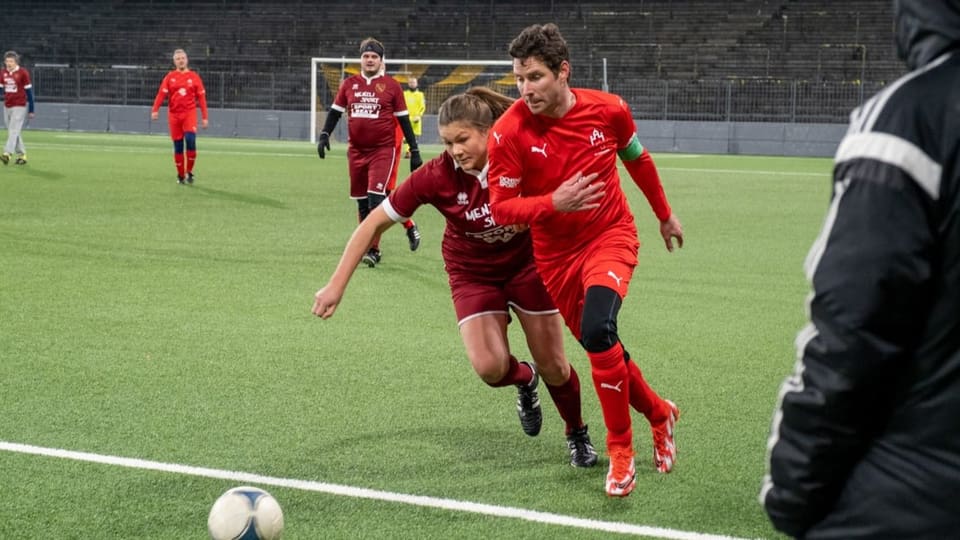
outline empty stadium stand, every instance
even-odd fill
[[[187,49],[193,67],[205,77],[213,106],[299,110],[308,108],[310,56],[355,56],[359,39],[371,35],[385,42],[388,58],[505,59],[508,41],[530,23],[557,22],[572,50],[575,85],[609,88],[628,97],[637,112],[652,115],[710,115],[715,102],[729,111],[741,107],[773,120],[796,120],[797,110],[785,111],[780,104],[764,105],[764,92],[790,92],[796,110],[796,92],[816,95],[816,85],[828,83],[860,98],[904,73],[894,53],[890,0],[667,0],[603,1],[579,0],[484,1],[440,0],[46,0],[42,2],[6,3],[3,47],[20,51],[24,64],[36,73],[38,98],[95,103],[148,104],[175,48]],[[748,86],[766,80],[754,103],[730,104],[731,81]],[[708,103],[687,113],[677,106],[677,96],[660,95],[650,89],[682,88],[685,98]],[[836,109],[849,110],[849,98],[842,98]],[[633,88],[645,88],[643,95],[634,95]]]

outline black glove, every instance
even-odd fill
[[[321,132],[318,137],[317,151],[319,158],[324,159],[325,157],[325,149],[328,150],[330,149],[329,138],[329,134],[325,132]]]
[[[421,166],[423,162],[418,149],[410,149],[410,172],[412,173]]]

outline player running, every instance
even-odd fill
[[[637,262],[639,243],[634,219],[619,181],[617,156],[647,199],[660,222],[660,234],[671,252],[675,238],[682,247],[683,235],[681,225],[668,204],[654,163],[637,138],[634,121],[626,103],[617,96],[596,90],[570,88],[571,67],[568,47],[555,24],[529,26],[511,42],[509,52],[513,59],[513,70],[522,101],[511,107],[494,125],[489,143],[489,183],[492,214],[497,223],[527,223],[531,226],[537,268],[571,332],[586,350],[607,430],[607,444],[610,461],[605,489],[609,496],[627,496],[634,489],[636,477],[630,411],[631,406],[645,415],[652,427],[654,465],[660,473],[670,472],[676,459],[673,429],[680,412],[672,402],[657,395],[646,382],[639,369],[619,340],[617,316]]]
[[[490,214],[487,191],[487,132],[496,119],[514,100],[481,86],[445,100],[439,111],[439,134],[447,150],[415,172],[359,225],[349,241],[338,265],[327,284],[316,293],[312,313],[325,319],[332,316],[359,261],[375,238],[394,224],[409,218],[421,205],[432,204],[446,219],[442,251],[462,340],[468,357],[477,375],[491,387],[517,386],[518,392],[518,411],[523,431],[533,437],[540,432],[542,416],[537,389],[541,376],[566,426],[566,437],[572,466],[592,467],[598,459],[581,416],[579,376],[564,356],[562,322],[534,267],[531,252],[530,234],[525,227],[499,225]],[[520,323],[535,365],[519,361],[511,354],[507,337],[510,307]]]

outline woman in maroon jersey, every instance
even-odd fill
[[[394,224],[409,219],[420,205],[432,204],[446,219],[442,251],[460,331],[468,358],[478,376],[491,387],[516,386],[518,390],[518,412],[524,433],[536,436],[543,420],[536,388],[541,377],[566,425],[566,438],[573,467],[595,466],[598,458],[582,420],[579,377],[564,355],[562,321],[533,264],[531,240],[525,227],[498,225],[490,214],[487,184],[487,135],[494,122],[514,100],[481,86],[448,98],[439,109],[439,135],[447,151],[418,169],[359,225],[346,246],[342,258],[327,284],[316,293],[312,312],[323,319],[333,316],[351,276],[374,239]],[[511,354],[507,336],[511,308],[522,326],[534,363],[520,362]]]

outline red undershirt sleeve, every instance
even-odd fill
[[[666,221],[670,216],[672,211],[668,202],[656,167],[648,151],[644,148],[637,159],[623,161],[625,167],[634,182],[642,191],[656,216],[661,222]]]

